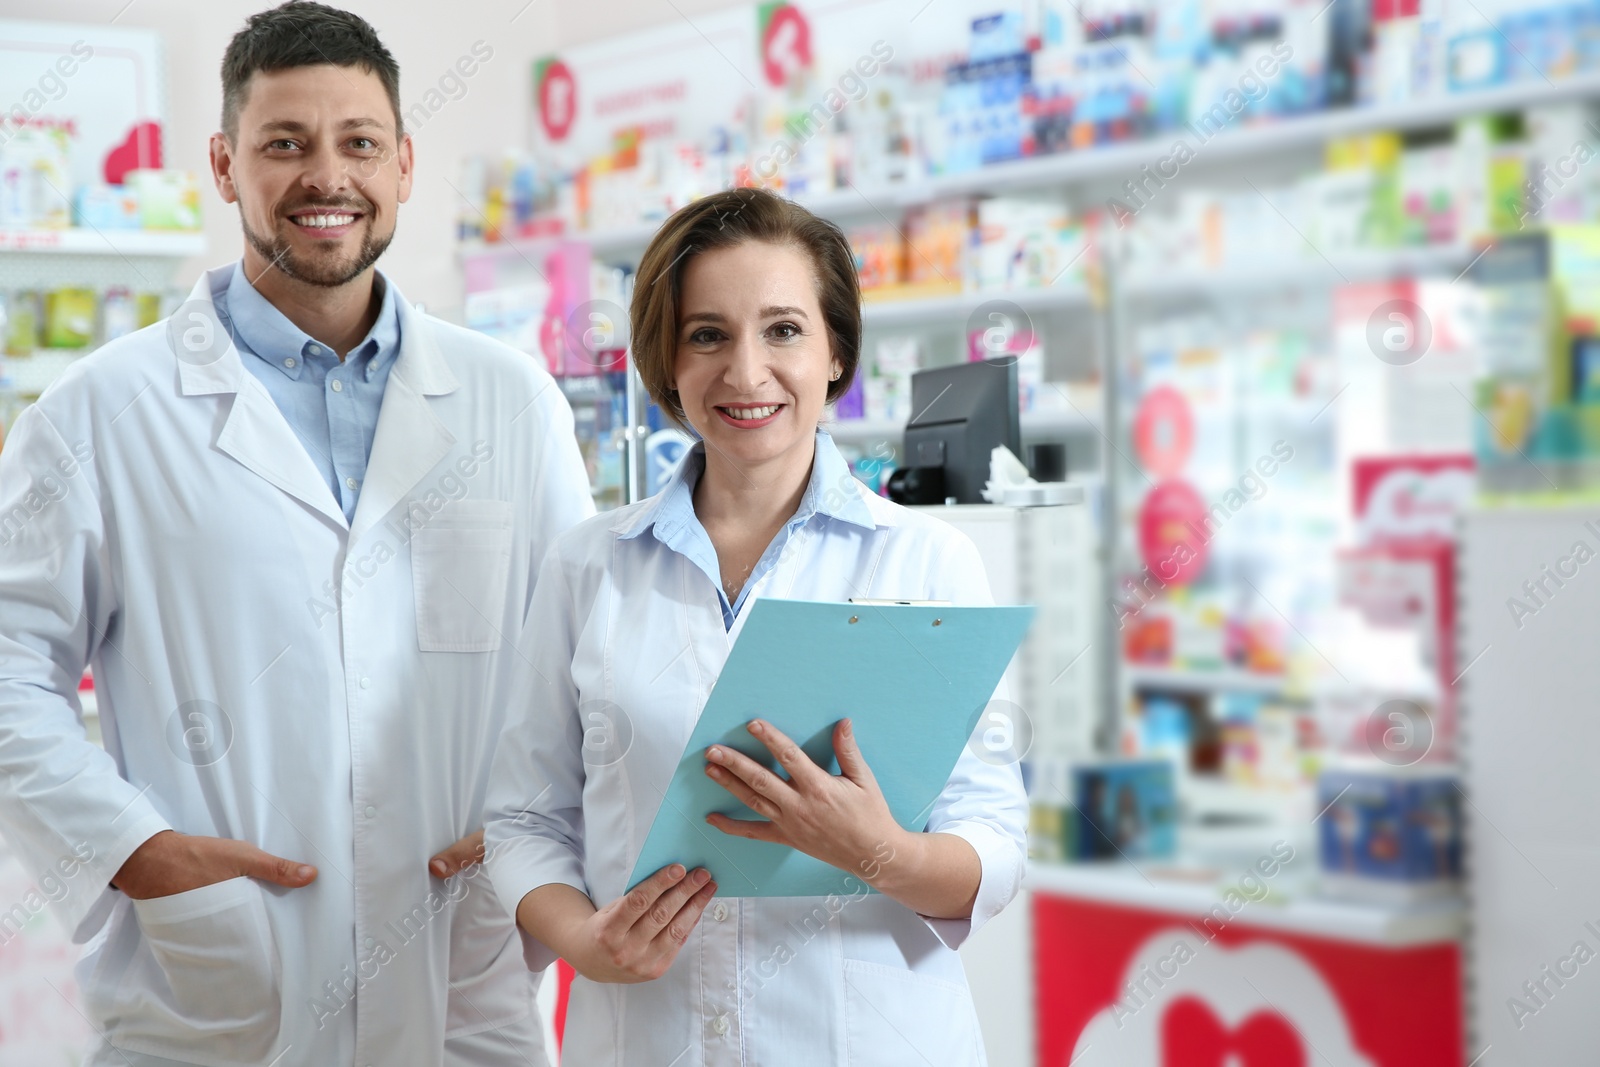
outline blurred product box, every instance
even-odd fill
[[[95,291],[83,288],[63,288],[46,293],[43,338],[45,348],[82,348],[91,344],[95,337],[97,303]]]
[[[905,280],[911,284],[948,286],[952,291],[960,291],[966,274],[966,253],[975,216],[973,200],[961,198],[914,208],[906,214]]]
[[[904,277],[904,248],[899,231],[888,223],[852,228],[847,235],[854,257],[862,290],[871,290],[900,284]]]
[[[1071,771],[1071,790],[1075,819],[1069,817],[1064,846],[1069,860],[1163,858],[1172,856],[1176,851],[1177,809],[1173,763],[1166,760],[1120,761],[1077,765]]]
[[[137,201],[141,226],[148,230],[198,230],[201,224],[198,187],[194,175],[184,171],[170,170],[134,169],[125,174],[125,184]]]
[[[100,185],[85,185],[78,190],[74,208],[74,225],[100,230],[119,230],[138,229],[142,226],[140,205],[137,196],[125,185]]]
[[[68,144],[64,130],[24,126],[11,132],[0,145],[0,228],[67,228],[71,223],[69,191],[72,187]]]
[[[1066,271],[1068,283],[1082,282],[1087,235],[1082,226],[1074,222],[1066,206],[1040,199],[997,197],[978,202],[976,226],[973,232],[973,285],[980,290],[1049,286],[1060,281]]]
[[[1333,895],[1398,902],[1454,893],[1460,872],[1461,829],[1457,777],[1451,767],[1425,764],[1395,768],[1374,762],[1370,765],[1344,765],[1325,769],[1318,781],[1319,840],[1323,890]]]

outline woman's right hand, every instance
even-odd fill
[[[567,954],[568,961],[582,976],[596,982],[637,983],[656,979],[668,970],[718,889],[706,868],[687,871],[681,864],[673,864],[656,872],[618,899],[597,910],[584,921]]]

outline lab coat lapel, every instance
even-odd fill
[[[179,389],[184,396],[204,396],[231,393],[234,399],[215,441],[215,447],[258,476],[343,527],[345,518],[323,477],[264,386],[245,369],[238,349],[230,340],[223,354],[202,362],[178,356]],[[193,328],[183,319],[204,315],[206,309],[195,304],[211,305],[215,317],[213,293],[226,289],[234,265],[206,272],[197,283],[187,303],[178,311],[177,331]]]
[[[453,392],[460,386],[439,350],[424,319],[396,292],[396,304],[401,316],[401,350],[385,388],[365,483],[362,487],[351,529],[352,545],[382,521],[447,454],[457,440],[435,411],[428,397]]]

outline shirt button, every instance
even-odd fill
[[[346,484],[349,489],[354,490],[358,488],[358,481],[352,477],[347,477]]]
[[[365,938],[365,946],[370,949],[374,947],[376,943],[374,938],[369,936],[370,937]]]
[[[715,921],[721,922],[726,921],[728,910],[725,904],[721,902],[717,902],[713,907],[712,913]]]
[[[335,378],[330,381],[330,388],[335,392],[341,392],[343,387],[341,380]]]
[[[726,1014],[720,1014],[713,1019],[712,1027],[713,1031],[719,1036],[725,1035],[728,1032],[730,1025]]]
[[[362,689],[369,689],[371,684],[371,679],[368,677],[364,677],[360,679],[359,684]]]
[[[375,818],[378,810],[373,806],[370,805],[365,808],[364,813],[366,818],[371,819]]]
[[[322,349],[317,343],[308,343],[306,347],[306,353],[313,356],[321,354]]]
[[[292,369],[297,365],[297,361],[293,357],[289,357],[284,360],[284,366],[287,368]]]

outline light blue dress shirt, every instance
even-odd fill
[[[252,286],[239,263],[224,295],[216,304],[246,367],[261,381],[328,483],[348,522],[353,519],[369,460],[386,383],[400,349],[400,321],[393,288],[381,272],[375,272],[374,284],[380,289],[382,304],[368,336],[341,361],[333,350],[301,330]]]
[[[776,566],[793,534],[818,517],[846,522],[871,530],[875,525],[866,503],[855,493],[828,492],[827,487],[848,484],[841,480],[854,475],[827,433],[819,429],[816,433],[816,451],[808,484],[794,516],[780,529],[743,584],[736,600],[730,603],[725,590],[714,545],[694,510],[692,495],[705,466],[705,443],[698,440],[685,456],[675,474],[662,491],[651,521],[620,537],[634,538],[649,530],[659,542],[690,560],[708,576],[719,594],[725,628],[730,631],[742,606],[759,580]]]

